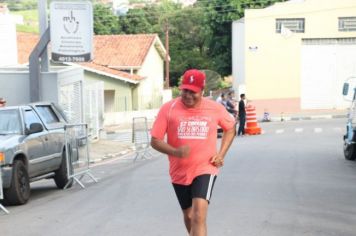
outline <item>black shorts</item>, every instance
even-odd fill
[[[183,210],[191,207],[192,205],[192,199],[195,198],[199,198],[206,199],[209,203],[211,196],[215,181],[217,176],[215,175],[205,174],[203,175],[197,176],[190,185],[187,185],[173,184],[174,189],[180,205]]]

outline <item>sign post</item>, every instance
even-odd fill
[[[75,1],[71,2],[63,1],[53,1],[50,5],[50,26],[52,58],[53,61],[66,62],[86,62],[92,60],[93,56],[92,53],[93,31],[93,11],[91,2],[87,1]]]

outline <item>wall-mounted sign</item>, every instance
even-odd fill
[[[64,2],[54,1],[50,5],[50,27],[51,41],[52,59],[53,61],[68,62],[84,62],[92,60],[93,25],[93,11],[91,2],[83,1]]]

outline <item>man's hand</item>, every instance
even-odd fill
[[[174,156],[184,158],[184,157],[188,157],[190,153],[190,147],[188,145],[185,145],[181,146],[177,148],[176,149],[174,153]]]
[[[224,157],[220,156],[222,155],[217,154],[212,157],[210,162],[217,167],[222,167],[224,163]]]
[[[190,147],[187,145],[183,145],[179,147],[176,148],[170,145],[164,141],[163,140],[152,137],[151,142],[151,146],[156,150],[160,152],[164,153],[168,155],[177,157],[182,158],[188,157],[190,154]]]

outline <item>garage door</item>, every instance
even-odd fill
[[[343,99],[342,92],[342,86],[345,80],[350,77],[356,75],[356,38],[346,38],[342,39],[304,39],[302,47],[301,64],[301,109],[339,109],[348,107],[350,103]]]

